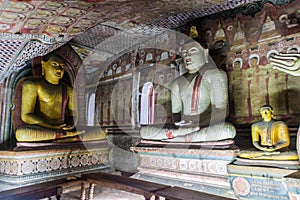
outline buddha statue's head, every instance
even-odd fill
[[[53,84],[58,84],[60,79],[62,79],[65,71],[66,61],[61,57],[55,54],[51,53],[49,54],[47,54],[43,59],[41,63],[42,63],[42,74],[47,81]]]
[[[272,120],[273,116],[273,109],[272,107],[268,105],[265,105],[260,108],[260,113],[262,117],[263,120],[267,122]]]
[[[198,72],[202,66],[204,66],[208,61],[208,49],[204,49],[199,43],[194,41],[194,42],[189,43],[185,44],[182,48],[182,52],[183,60],[185,66],[189,73],[192,74]]]

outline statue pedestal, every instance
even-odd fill
[[[288,194],[290,199],[295,200],[300,200],[300,170],[299,170],[296,172],[288,175],[283,178],[283,181],[288,189]]]
[[[106,140],[101,141],[95,141],[82,144],[75,143],[53,144],[48,146],[44,143],[44,147],[38,147],[33,144],[36,147],[21,146],[23,147],[17,147],[15,151],[0,151],[0,180],[6,182],[19,183],[35,181],[45,179],[49,180],[53,178],[74,175],[77,173],[81,173],[92,170],[109,170],[109,168],[106,164],[108,163],[108,156],[110,148]]]
[[[233,192],[230,189],[229,180],[227,170],[227,165],[233,161],[237,155],[238,149],[233,143],[233,141],[226,141],[206,144],[194,143],[182,143],[144,142],[142,141],[137,147],[133,147],[130,149],[139,154],[141,162],[138,168],[138,173],[132,176],[134,178],[168,185],[175,186],[231,198],[235,197]]]
[[[289,200],[288,190],[284,182],[284,177],[297,171],[298,170],[292,169],[284,169],[272,167],[258,166],[253,165],[251,166],[230,164],[227,166],[230,179],[230,184],[232,189],[237,197],[243,199],[253,199],[276,200]]]

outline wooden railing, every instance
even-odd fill
[[[199,200],[203,199],[218,200],[229,200],[229,198],[214,195],[201,192],[178,187],[174,187],[167,185],[149,182],[128,177],[114,174],[99,172],[94,172],[92,173],[82,174],[80,178],[75,178],[71,180],[64,178],[52,181],[44,182],[27,186],[6,190],[0,192],[0,200],[37,200],[43,198],[49,198],[56,195],[56,199],[60,199],[63,192],[63,188],[72,186],[81,185],[81,194],[80,199],[83,200],[87,199],[92,200],[94,196],[94,188],[96,184],[102,187],[114,188],[115,189],[137,194],[144,196],[145,200],[150,200],[154,196],[154,200],[159,200],[159,197],[163,197],[167,200],[178,200],[195,199]],[[86,187],[87,183],[89,185],[87,189]],[[89,191],[86,194],[86,189]]]

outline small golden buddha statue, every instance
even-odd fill
[[[275,121],[273,118],[273,109],[270,105],[265,105],[260,108],[260,113],[263,120],[259,122],[254,123],[251,128],[252,141],[255,148],[261,151],[240,151],[239,157],[245,158],[258,159],[281,160],[298,160],[297,152],[287,151],[290,144],[290,140],[289,131],[287,126],[285,122],[281,121]]]
[[[195,26],[191,26],[189,36],[194,39],[198,38],[199,36],[197,29],[197,27]]]
[[[251,132],[253,145],[258,149],[264,151],[274,151],[282,149],[288,147],[290,144],[290,140],[288,128],[286,124],[282,121],[277,121],[273,120],[273,109],[271,106],[267,105],[266,106],[262,106],[260,109],[260,113],[262,117],[263,120],[252,125]]]
[[[29,79],[24,82],[22,86],[21,99],[21,108],[20,112],[21,119],[26,125],[17,129],[15,135],[18,142],[29,142],[58,140],[63,141],[80,141],[99,140],[106,137],[106,132],[99,127],[93,127],[86,130],[75,130],[76,123],[74,120],[77,113],[76,95],[72,88],[62,81],[65,70],[66,63],[64,59],[54,53],[50,53],[44,57],[41,63],[42,65],[42,77],[35,79]]]

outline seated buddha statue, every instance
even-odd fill
[[[290,144],[290,140],[289,131],[287,126],[285,122],[281,121],[277,121],[273,119],[273,109],[270,105],[265,105],[260,108],[260,113],[263,120],[252,124],[251,131],[252,138],[252,142],[254,146],[259,151],[240,151],[239,157],[245,158],[256,159],[281,160],[298,160],[298,156],[297,156],[296,152],[288,151],[287,147],[288,148]]]
[[[87,141],[104,139],[106,136],[106,132],[99,127],[90,127],[86,130],[77,130],[75,119],[77,114],[76,95],[74,90],[62,80],[65,71],[66,61],[57,54],[51,53],[45,56],[41,62],[42,68],[42,77],[36,78],[29,78],[25,80],[21,87],[21,100],[20,117],[24,125],[18,127],[15,131],[15,136],[18,142],[56,141],[54,140],[65,141]]]
[[[198,42],[193,41],[182,46],[182,51],[183,63],[187,71],[187,72],[173,81],[171,85],[171,101],[174,125],[176,125],[172,128],[161,128],[153,126],[143,126],[140,131],[140,134],[143,139],[154,140],[163,140],[171,142],[195,142],[216,141],[234,138],[236,133],[235,127],[231,124],[224,121],[227,116],[228,100],[228,86],[226,73],[222,70],[217,68],[214,64],[208,53],[208,49],[204,49]]]

